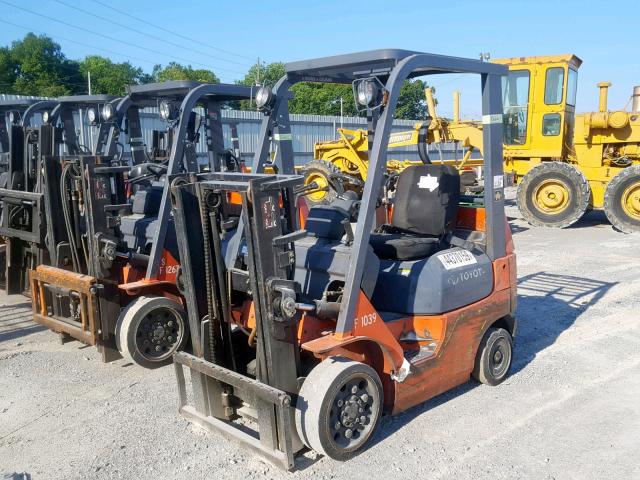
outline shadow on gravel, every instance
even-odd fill
[[[597,303],[616,282],[606,282],[580,277],[539,272],[520,278],[518,288],[518,307],[517,311],[518,327],[513,363],[510,374],[514,374],[521,370],[533,360],[538,353],[554,343],[560,334],[569,328],[582,313]],[[383,418],[369,446],[373,446],[424,413],[476,388],[479,384],[471,379],[470,381],[394,417],[387,416]]]
[[[511,372],[513,374],[521,370],[533,360],[538,353],[554,343],[561,333],[571,327],[578,317],[602,298],[617,282],[606,282],[588,278],[539,272],[520,278],[518,286],[518,306],[517,310],[518,328],[513,366]]]
[[[526,226],[519,225],[515,223],[511,222],[509,222],[510,229],[512,234],[516,234],[524,232],[530,230],[530,227]]]
[[[596,226],[613,228],[610,223],[605,214],[603,210],[592,210],[584,215],[574,224],[566,228],[575,229],[588,228]]]
[[[46,328],[33,322],[32,317],[31,302],[24,302],[13,305],[8,305],[0,307],[0,342],[3,342],[12,340],[45,330]]]

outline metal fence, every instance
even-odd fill
[[[291,114],[291,125],[295,163],[300,166],[313,158],[313,147],[316,142],[337,139],[337,128],[357,129],[366,128],[366,118],[299,114]],[[233,110],[222,110],[222,118],[225,147],[231,148],[231,125],[235,124],[237,128],[241,154],[245,161],[250,162],[257,146],[258,134],[263,116],[260,112]],[[152,130],[164,130],[168,124],[158,116],[157,109],[149,108],[141,112],[143,135],[146,145],[152,145]],[[463,153],[456,151],[455,144],[429,145],[430,155],[436,159],[440,158],[447,159],[459,158]],[[77,133],[85,146],[92,145],[96,137],[96,129],[86,121],[86,112],[81,112],[84,121],[79,122],[76,115],[76,124],[80,126]],[[396,148],[389,151],[389,158],[401,160],[420,160],[415,146]],[[409,130],[418,120],[394,120],[393,131]],[[206,152],[205,137],[201,136],[197,150],[202,162],[206,162]],[[6,100],[20,98],[15,95],[0,94],[0,99]],[[125,144],[125,157],[129,153]],[[29,98],[45,98],[39,97],[25,97]]]

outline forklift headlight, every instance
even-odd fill
[[[107,103],[102,107],[101,112],[101,117],[103,121],[108,122],[112,120],[114,118],[115,110],[112,104]]]
[[[20,116],[19,112],[15,111],[10,111],[9,114],[9,122],[14,125],[16,125],[18,124],[20,120]]]
[[[161,118],[165,120],[172,120],[177,118],[178,110],[172,103],[167,100],[162,100],[159,105],[159,113]]]
[[[263,86],[258,89],[255,97],[257,109],[261,111],[266,111],[270,109],[273,105],[275,98],[273,91],[268,86]]]
[[[97,123],[97,119],[98,117],[97,112],[95,108],[92,107],[87,110],[87,118],[90,124],[94,125]]]
[[[42,112],[42,120],[45,124],[49,123],[50,118],[50,114],[48,110],[47,112],[46,110]]]
[[[361,105],[365,107],[371,107],[375,105],[379,97],[380,90],[378,86],[374,80],[370,79],[363,79],[357,83],[356,88],[356,101]]]

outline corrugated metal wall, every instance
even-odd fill
[[[313,146],[316,142],[337,139],[336,129],[342,127],[349,129],[366,128],[366,119],[357,117],[324,116],[319,115],[291,114],[291,125],[293,140],[293,146],[296,164],[301,165],[312,159],[313,155]],[[230,110],[223,110],[222,115],[225,146],[231,149],[231,123],[237,125],[240,148],[243,158],[249,162],[253,157],[257,145],[257,139],[263,115],[259,112]],[[145,109],[141,115],[144,139],[147,146],[152,144],[152,130],[162,130],[166,129],[166,123],[158,117],[157,109]],[[439,146],[430,145],[429,150],[433,158],[437,159],[441,156],[445,159],[460,158],[461,152],[455,152],[453,143]],[[389,153],[389,158],[404,160],[419,160],[416,146],[392,149]],[[82,143],[88,147],[96,140],[95,127],[89,126],[83,111],[84,121],[78,134],[83,139]],[[394,120],[393,131],[410,130],[416,121],[410,120]],[[204,136],[201,136],[197,151],[205,162],[206,149]],[[0,94],[0,99],[6,100],[18,98],[20,96]],[[124,155],[128,154],[126,146]],[[26,97],[30,98],[43,98],[41,97]]]
[[[341,127],[351,129],[366,128],[367,123],[365,118],[353,117],[344,117],[332,116],[297,114],[291,114],[291,126],[295,161],[297,165],[302,165],[313,158],[313,147],[316,142],[337,139],[337,128]],[[231,148],[231,125],[236,123],[237,127],[241,153],[246,162],[252,159],[257,146],[258,136],[263,115],[258,112],[231,110],[223,110],[222,115],[224,140],[227,148]],[[146,144],[151,144],[151,133],[153,129],[162,130],[166,125],[156,114],[148,109],[141,116]],[[390,158],[406,160],[419,160],[417,148],[413,146],[393,149],[389,154]],[[450,159],[455,158],[456,154],[453,144],[441,145],[441,150],[436,146],[430,146],[429,150],[431,154],[438,158]],[[399,131],[411,129],[416,122],[412,120],[394,120],[393,131]],[[206,151],[205,140],[201,136],[198,152],[204,156]],[[462,155],[458,151],[457,158]]]

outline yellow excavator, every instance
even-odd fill
[[[536,226],[565,227],[572,225],[589,209],[603,209],[611,223],[622,232],[640,231],[640,87],[634,87],[630,110],[609,111],[607,105],[608,81],[597,84],[600,90],[599,111],[575,115],[578,70],[582,62],[575,54],[553,56],[523,57],[491,60],[509,67],[509,75],[503,78],[504,168],[507,181],[518,186],[517,203],[524,219]],[[314,181],[320,186],[314,201],[323,201],[323,195],[330,195],[334,188],[357,188],[358,181],[351,187],[345,178],[366,179],[367,131],[343,131],[339,140],[316,144],[315,159],[304,168],[308,183]],[[428,89],[426,93],[430,119],[416,125],[412,131],[394,133],[400,141],[396,145],[391,138],[390,146],[417,145],[420,152],[422,143],[459,142],[466,150],[457,167],[463,169],[481,164],[481,160],[471,159],[474,151],[482,152],[482,123],[478,121],[462,121],[459,115],[459,96],[454,93],[454,114],[451,120],[437,117],[432,92]],[[399,170],[414,162],[390,161],[389,168]],[[325,180],[320,180],[321,170],[324,166]]]

